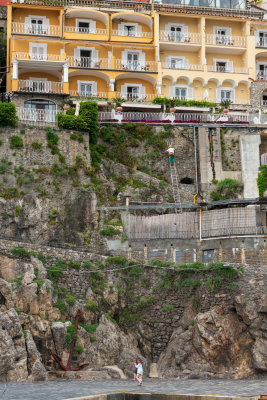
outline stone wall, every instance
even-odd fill
[[[66,95],[45,94],[29,93],[25,94],[21,93],[13,93],[12,96],[12,102],[17,106],[15,107],[20,107],[24,108],[24,102],[30,100],[46,100],[54,102],[57,106],[58,113],[59,112],[60,112],[62,104],[64,100],[70,96]]]
[[[261,101],[263,92],[267,90],[267,82],[265,81],[254,81],[256,82],[252,82],[250,89],[250,98],[253,99],[253,107],[255,107],[255,110],[257,113],[256,109],[262,108],[264,109],[267,107],[262,107],[261,105]]]

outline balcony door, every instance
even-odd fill
[[[137,53],[132,52],[128,52],[127,57],[127,68],[130,70],[139,70],[139,54]]]
[[[176,99],[185,100],[187,99],[187,89],[185,88],[175,88],[175,97]]]
[[[171,26],[170,31],[170,40],[172,41],[179,42],[183,41],[184,34],[183,36],[182,31],[182,27],[176,26]]]
[[[259,35],[259,42],[260,46],[265,47],[267,47],[267,32],[260,32]]]
[[[80,58],[81,66],[85,68],[91,68],[92,66],[92,51],[90,50],[82,50],[81,48],[80,53]]]
[[[258,78],[262,80],[266,80],[267,78],[267,64],[259,64],[259,72],[258,76],[259,74]]]
[[[85,83],[81,83],[80,86],[79,95],[86,97],[92,97],[92,84]]]
[[[139,98],[139,87],[131,86],[127,86],[127,100],[135,100]]]
[[[30,43],[30,52],[29,57],[30,59],[39,60],[46,60],[47,58],[47,44],[40,44]]]
[[[43,33],[44,29],[43,28],[43,20],[41,19],[33,19],[32,17],[31,22],[31,33],[39,35]]]

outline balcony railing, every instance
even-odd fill
[[[235,73],[248,74],[248,68],[233,67],[225,66],[221,66],[207,65],[207,68],[208,72],[213,72],[230,73]]]
[[[12,25],[12,33],[19,34],[31,35],[40,36],[60,36],[60,28],[61,27],[52,25],[34,24],[27,24],[23,23],[13,22]]]
[[[155,94],[148,94],[136,93],[132,93],[116,92],[116,96],[117,98],[121,98],[127,101],[140,102],[149,102],[151,101],[159,95]]]
[[[201,34],[197,33],[188,33],[186,36],[185,34],[181,32],[165,31],[160,31],[160,41],[169,42],[180,43],[184,43],[201,44]]]
[[[266,81],[267,79],[267,71],[257,70],[256,73],[256,80]]]
[[[61,55],[49,54],[39,54],[20,52],[16,52],[16,58],[19,60],[28,60],[47,61],[63,61]]]
[[[154,0],[151,2],[158,4],[174,5],[187,6],[204,7],[217,8],[238,9],[246,9],[246,0],[242,0],[237,2],[236,0]]]
[[[112,30],[112,35],[117,36],[132,37],[141,38],[145,38],[152,39],[153,35],[152,36],[152,32],[141,32],[135,31],[135,32],[123,30]]]
[[[86,57],[76,57],[72,56],[68,57],[68,65],[71,67],[79,68],[92,69],[108,69],[110,68],[110,64],[108,59],[106,58],[101,58],[98,60],[92,58]]]
[[[35,109],[18,107],[17,109],[17,113],[19,121],[28,122],[29,122],[34,125],[40,126],[50,124],[54,125],[56,121],[56,117],[57,111],[55,110],[51,110]]]
[[[24,92],[39,93],[50,93],[61,94],[63,91],[63,86],[61,82],[46,81],[36,80],[18,80],[18,91]]]
[[[86,91],[70,90],[69,92],[71,97],[81,97],[101,99],[107,99],[108,97],[108,92],[96,92]]]
[[[147,72],[157,72],[157,69],[158,63],[154,61],[130,61],[117,59],[115,63],[115,69],[120,70],[134,71]]]
[[[219,35],[207,34],[206,37],[206,44],[211,45],[229,46],[232,47],[246,47],[246,37],[242,36],[233,36]]]
[[[203,71],[204,68],[203,65],[197,64],[179,63],[177,62],[173,62],[169,61],[171,62],[163,62],[162,64],[162,68],[165,69],[184,70],[182,69],[188,70],[199,71]]]
[[[97,28],[93,29],[89,27],[90,28],[83,27],[69,26],[65,26],[65,29],[64,29],[66,33],[80,33],[98,35],[106,35],[108,34],[108,30],[107,29]]]
[[[263,48],[267,48],[267,38],[263,37],[256,36],[255,39],[255,43],[256,47]]]

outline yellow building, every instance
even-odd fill
[[[219,103],[225,99],[230,99],[234,105],[250,105],[250,86],[253,81],[265,82],[267,75],[267,23],[263,22],[263,12],[259,9],[246,9],[245,2],[234,0],[153,0],[125,1],[87,0],[85,8],[79,0],[72,1],[69,7],[61,5],[61,0],[28,0],[19,4],[14,0],[8,6],[7,33],[7,65],[11,65],[7,78],[7,92],[14,92],[13,101],[29,113],[33,110],[55,110],[58,105],[70,97],[77,100],[86,97],[93,97],[100,100],[118,98],[122,98],[135,105],[143,108],[157,96],[184,99],[204,100]],[[265,94],[261,93],[261,102],[267,101],[267,85]]]

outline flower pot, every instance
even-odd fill
[[[224,110],[223,108],[223,113],[225,114],[229,113],[229,109],[225,108]]]
[[[173,107],[171,108],[170,109],[170,113],[175,113],[176,109]]]
[[[66,104],[65,104],[63,108],[65,111],[69,109],[70,107],[70,105]]]
[[[116,112],[122,112],[123,110],[124,109],[120,106],[119,107],[118,106],[116,110],[118,111]]]

